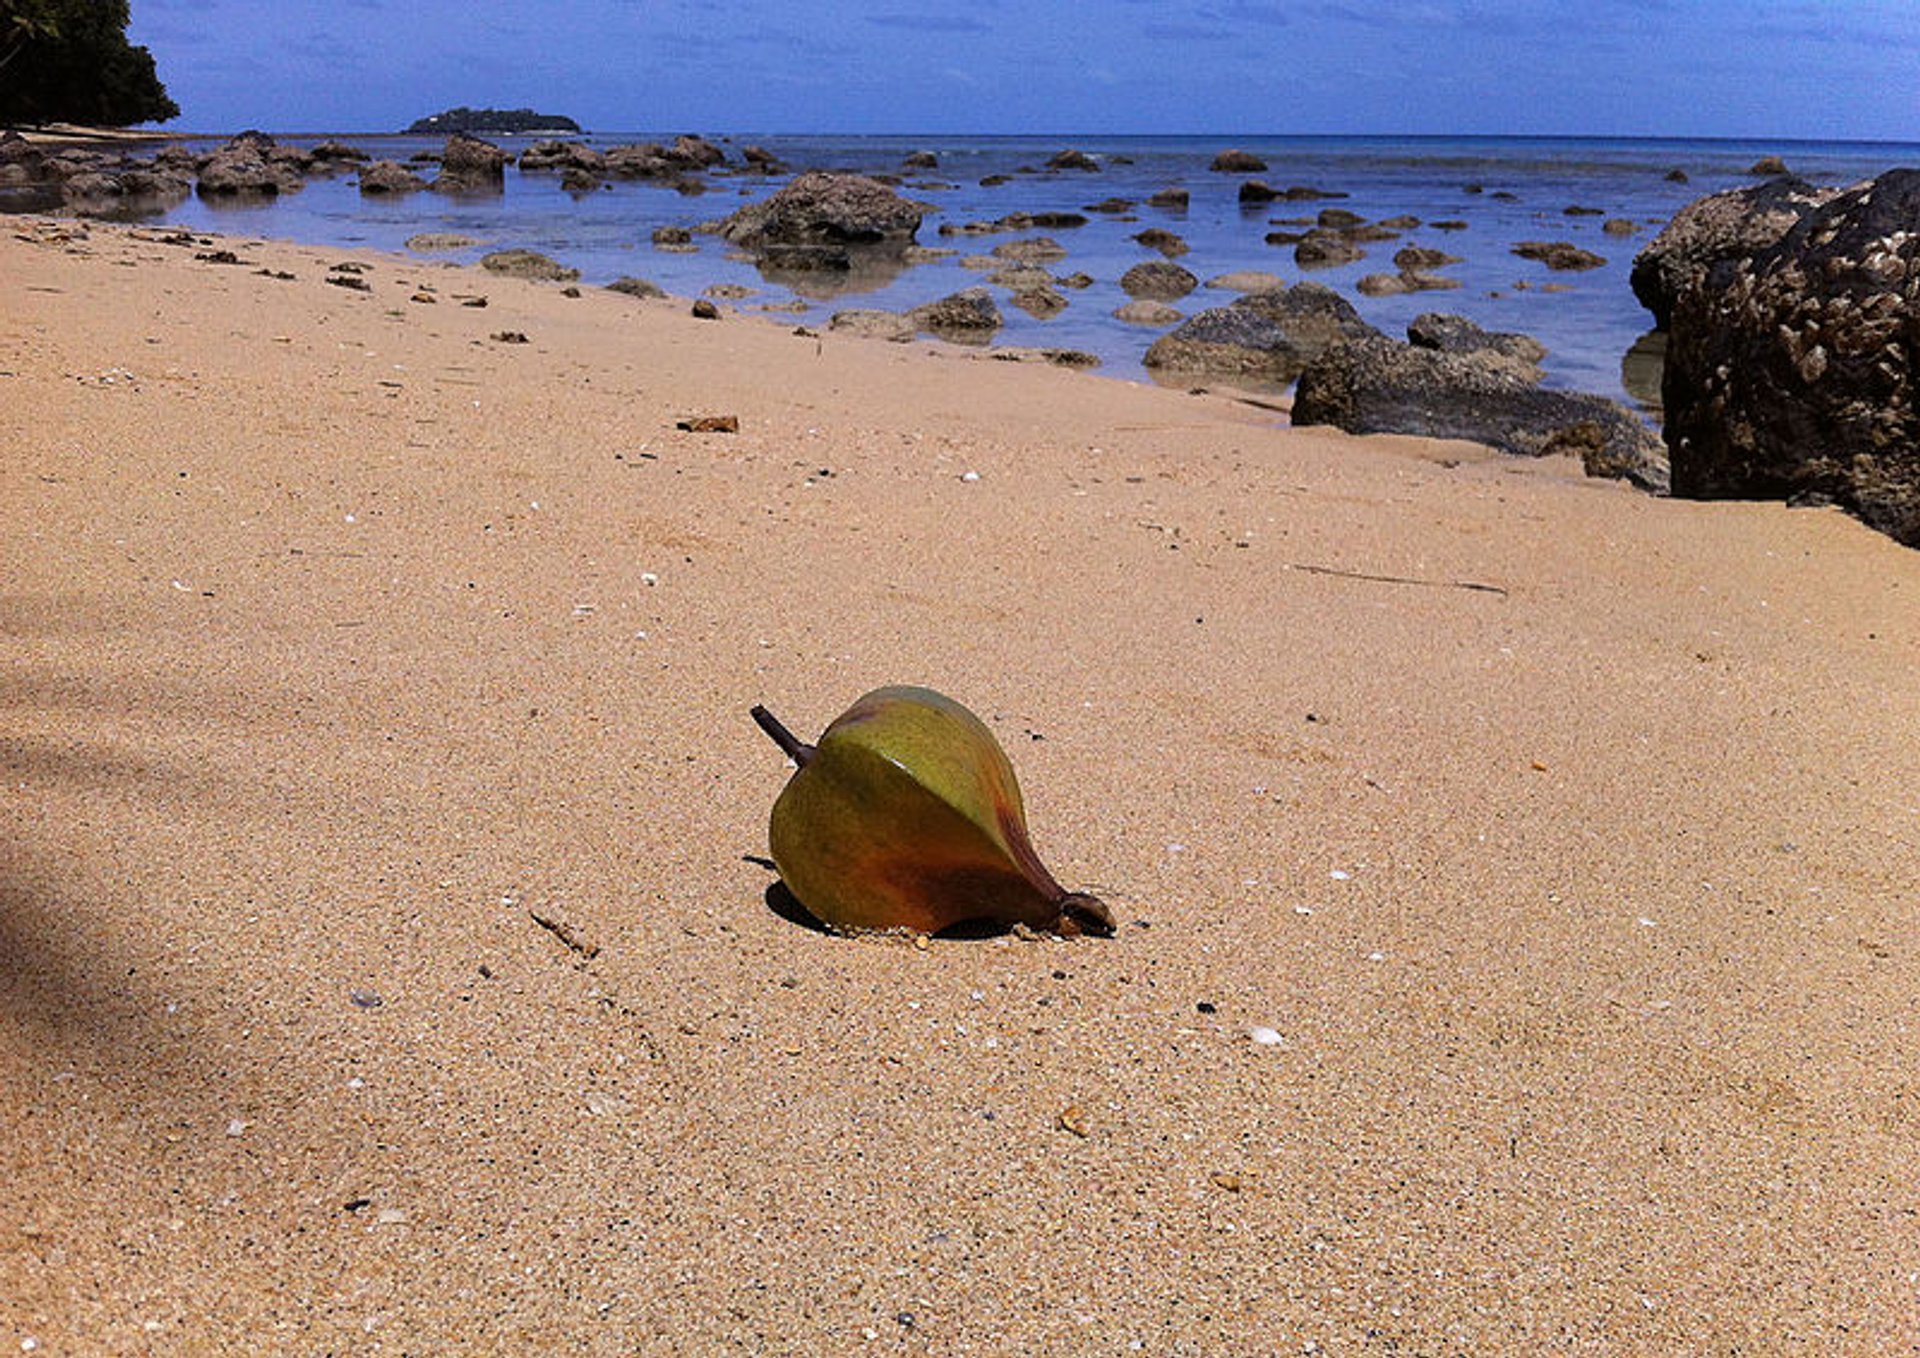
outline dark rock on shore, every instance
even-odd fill
[[[1505,355],[1445,351],[1406,344],[1376,335],[1330,347],[1302,371],[1295,393],[1292,420],[1297,425],[1327,424],[1355,434],[1394,433],[1478,442],[1515,455],[1534,457],[1563,454],[1580,456],[1589,475],[1623,478],[1650,490],[1665,490],[1667,465],[1659,438],[1628,410],[1599,396],[1545,390],[1517,371]]]
[[[1546,346],[1532,336],[1516,332],[1489,332],[1467,318],[1453,313],[1422,313],[1408,325],[1408,342],[1416,347],[1442,352],[1496,358],[1508,362],[1517,374],[1533,382],[1541,381],[1540,363],[1548,353]]]
[[[490,272],[512,277],[537,280],[570,282],[579,279],[579,270],[563,266],[548,256],[528,249],[511,249],[487,254],[480,261],[481,266]]]
[[[1680,210],[1657,236],[1635,258],[1629,280],[1636,298],[1652,313],[1659,328],[1668,326],[1676,297],[1702,285],[1716,265],[1752,256],[1777,242],[1793,226],[1840,191],[1820,188],[1791,177],[1700,198]]]
[[[1681,291],[1672,314],[1662,393],[1676,493],[1701,498],[1828,499],[1905,545],[1920,547],[1920,229],[1920,170],[1901,169],[1841,192],[1796,221],[1775,243],[1750,256],[1718,261],[1700,284]]]
[[[1249,293],[1227,306],[1201,311],[1151,345],[1143,361],[1149,369],[1229,379],[1244,378],[1280,384],[1295,378],[1309,362],[1337,342],[1380,334],[1335,292],[1317,284],[1302,283],[1288,289]]]

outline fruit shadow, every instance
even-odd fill
[[[772,913],[787,922],[821,935],[831,937],[845,937],[842,933],[825,924],[809,911],[777,876],[764,891],[764,903]],[[939,931],[931,937],[942,939],[982,939],[1002,936],[1010,932],[1008,927],[990,920],[961,922]],[[776,872],[777,868],[770,860],[747,854],[746,860]]]

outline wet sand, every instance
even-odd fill
[[[865,341],[388,257],[15,219],[0,240],[0,649],[0,1344],[38,1353],[482,1352],[703,1353],[1891,1353],[1920,1349],[1920,946],[1920,558],[1833,511],[1674,502],[1464,445],[1286,429],[1259,407],[917,345]],[[805,735],[884,682],[929,683],[979,711],[1015,760],[1041,856],[1120,917],[1114,940],[835,938],[776,911],[765,818],[789,770],[746,713],[762,701]],[[703,415],[737,416],[732,435],[676,428]]]

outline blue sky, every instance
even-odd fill
[[[263,4],[256,0],[132,0],[131,40],[149,46],[183,115],[169,126],[184,131],[387,131],[454,104],[524,107],[571,115],[593,131],[1035,133],[1479,133],[1920,139],[1920,2],[1913,0],[1233,0],[1186,4],[1149,0],[968,0],[833,0],[763,4],[717,0],[591,0],[570,4],[371,0]]]

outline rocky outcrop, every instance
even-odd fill
[[[1682,209],[1634,259],[1629,282],[1637,299],[1653,314],[1657,327],[1667,328],[1677,296],[1702,285],[1717,263],[1750,257],[1774,244],[1801,219],[1837,195],[1838,190],[1817,188],[1802,180],[1789,177],[1698,199]]]
[[[1355,434],[1394,433],[1478,442],[1511,454],[1533,457],[1564,454],[1580,456],[1589,474],[1627,479],[1649,490],[1666,488],[1665,454],[1658,437],[1627,409],[1598,396],[1546,390],[1517,373],[1506,358],[1425,348],[1376,336],[1332,346],[1307,367],[1296,386],[1292,417],[1295,425],[1331,425]]]
[[[1289,289],[1249,293],[1227,306],[1201,311],[1150,346],[1143,362],[1151,370],[1228,379],[1248,379],[1277,383],[1290,381],[1332,344],[1380,333],[1361,319],[1350,303],[1328,288],[1304,282]]]
[[[463,195],[489,195],[504,192],[504,168],[508,158],[505,152],[495,145],[464,133],[456,133],[448,138],[441,154],[440,171],[430,187],[439,192]]]
[[[390,160],[380,160],[365,166],[359,173],[358,185],[361,195],[405,194],[421,190],[427,187],[427,182],[400,163]]]
[[[1516,374],[1534,382],[1541,380],[1540,362],[1547,356],[1547,347],[1532,336],[1515,332],[1489,332],[1468,318],[1456,314],[1427,312],[1417,317],[1408,325],[1408,342],[1414,346],[1441,352],[1491,358],[1508,363]]]
[[[274,155],[275,143],[271,136],[254,130],[239,134],[209,155],[199,166],[196,190],[202,198],[269,197],[298,190],[303,185],[299,171]]]
[[[918,328],[953,343],[979,345],[987,343],[1003,324],[1002,317],[989,292],[983,288],[971,288],[911,309],[907,315]]]
[[[1184,297],[1198,286],[1199,281],[1196,275],[1170,260],[1163,259],[1140,263],[1128,269],[1119,280],[1121,287],[1131,298],[1170,302]]]
[[[1209,167],[1211,171],[1225,173],[1259,173],[1267,170],[1268,164],[1257,155],[1237,148],[1222,151],[1215,156]]]
[[[1057,171],[1066,170],[1084,172],[1096,172],[1100,170],[1098,162],[1088,154],[1074,149],[1066,149],[1057,153],[1048,160],[1046,168]]]
[[[1663,386],[1666,426],[1676,494],[1705,498],[1739,497],[1831,500],[1906,545],[1920,547],[1920,170],[1902,169],[1844,191],[1799,218],[1774,243],[1751,256],[1719,260],[1698,286],[1682,289],[1673,307]]]
[[[787,268],[809,267],[850,271],[855,253],[899,255],[911,246],[928,206],[908,200],[877,180],[854,174],[812,171],[802,174],[768,198],[736,211],[718,226],[720,236],[756,255],[761,262]]]
[[[575,170],[596,176],[605,175],[607,167],[607,159],[605,154],[583,143],[555,140],[543,140],[528,148],[519,158],[519,167],[522,172],[554,171],[563,172]]]

